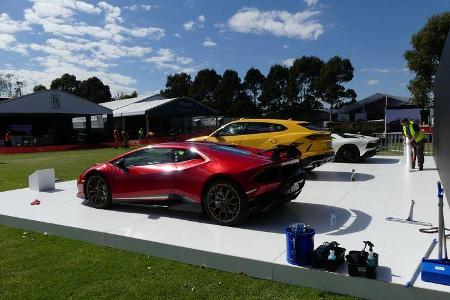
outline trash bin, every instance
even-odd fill
[[[311,264],[313,249],[314,251],[314,240],[315,230],[309,226],[302,223],[294,224],[287,227],[286,230],[287,259],[288,263],[301,266],[306,266]]]

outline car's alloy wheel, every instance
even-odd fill
[[[225,181],[217,181],[208,187],[204,203],[206,211],[210,218],[222,225],[234,225],[242,222],[247,215],[247,205],[244,193],[233,183]]]
[[[111,203],[111,196],[110,191],[108,185],[106,181],[102,176],[98,175],[93,175],[88,178],[86,188],[86,199],[89,200],[92,205],[97,208],[107,208]]]
[[[360,156],[358,149],[355,147],[349,147],[347,146],[340,150],[340,160],[342,160],[344,162],[356,162],[359,160]]]

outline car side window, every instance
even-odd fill
[[[199,154],[194,151],[193,151],[190,149],[174,149],[173,152],[174,162],[181,162],[196,159],[202,159],[202,158]]]
[[[167,148],[149,148],[134,152],[124,158],[124,167],[140,166],[153,165],[158,164],[173,163],[173,149]]]
[[[286,127],[280,124],[270,123],[255,122],[253,123],[248,123],[245,130],[245,134],[255,134],[266,133],[283,131],[287,129]]]
[[[219,136],[232,136],[239,135],[243,134],[246,126],[246,123],[240,122],[238,123],[236,123],[230,124],[219,130],[216,135]]]

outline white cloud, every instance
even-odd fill
[[[290,48],[289,47],[289,45],[285,44],[281,47],[284,49]]]
[[[28,53],[27,51],[28,45],[19,43],[16,43],[16,39],[13,34],[8,34],[0,33],[0,49],[3,50],[7,51],[21,53],[19,54],[27,55]]]
[[[0,33],[13,33],[21,31],[31,30],[31,29],[27,24],[10,19],[9,15],[5,13],[1,13],[0,16]]]
[[[198,18],[198,20],[200,23],[204,23],[206,19],[204,15],[200,15]]]
[[[256,8],[244,8],[240,10],[228,20],[225,26],[236,32],[261,34],[268,33],[278,36],[308,40],[316,40],[325,32],[322,24],[314,18],[320,14],[320,11],[314,10],[306,10],[295,13],[291,13],[287,11],[280,11],[276,10],[268,11],[261,11]]]
[[[282,61],[282,64],[288,67],[292,66],[295,59],[293,58],[288,58],[290,59],[286,59]]]
[[[6,49],[10,47],[12,43],[14,43],[16,40],[14,36],[10,34],[0,34],[0,49]]]
[[[190,30],[188,31],[194,30],[194,22],[192,21],[188,21],[190,22],[187,22],[183,24],[183,28],[186,30]]]
[[[308,7],[316,6],[318,4],[319,0],[304,0],[302,1],[306,3]]]
[[[177,33],[175,33],[174,36],[178,38],[181,38],[182,37],[181,34]]]
[[[218,44],[210,39],[211,38],[206,38],[206,40],[201,44],[205,47],[216,47],[217,45]]]
[[[154,27],[132,27],[126,25],[122,17],[120,8],[103,1],[95,5],[83,1],[67,0],[30,0],[31,6],[23,11],[23,21],[12,20],[7,13],[0,13],[0,51],[14,51],[25,55],[29,53],[34,55],[27,62],[28,67],[15,69],[11,66],[4,65],[4,70],[22,77],[29,83],[42,83],[48,85],[51,80],[65,73],[72,73],[80,79],[96,76],[109,85],[113,93],[118,90],[132,90],[137,82],[133,77],[118,73],[109,69],[118,65],[117,59],[121,59],[144,61],[146,56],[153,51],[151,47],[126,45],[137,38],[161,39],[165,34],[165,29]],[[32,31],[38,34],[45,32],[50,36],[45,42],[32,42],[25,44],[18,41],[14,33],[21,31]],[[161,68],[166,63],[174,71],[178,66],[182,69],[189,69],[193,59],[176,55],[170,60],[162,63]],[[81,21],[82,14],[99,15],[103,20],[96,18],[95,22],[85,20]],[[148,10],[155,6],[141,5],[142,10]],[[104,25],[98,25],[99,20]]]
[[[145,11],[149,11],[153,8],[157,7],[157,5],[150,5],[142,4],[139,6],[135,4],[134,5],[128,6],[124,6],[123,8],[130,11],[136,11],[140,8]]]
[[[386,73],[403,72],[407,72],[409,69],[405,67],[403,68],[367,68],[361,69],[361,72],[376,73]]]
[[[150,5],[141,5],[141,8],[146,11],[150,11],[154,6]]]
[[[129,6],[126,6],[123,8],[131,11],[137,11],[138,9],[138,5],[133,5]]]
[[[25,9],[25,19],[28,25],[41,25],[45,32],[56,35],[65,36],[89,36],[101,39],[109,39],[119,43],[127,39],[127,34],[136,37],[148,37],[154,39],[159,39],[165,35],[165,30],[157,27],[129,28],[121,25],[123,21],[120,8],[111,5],[103,1],[98,3],[98,7],[79,1],[64,0],[60,1],[54,0],[32,0],[35,1],[31,9]],[[73,19],[77,12],[92,13],[98,13],[103,12],[105,23],[104,27],[88,25],[81,22],[75,22]]]
[[[369,85],[375,85],[379,83],[381,81],[374,79],[370,79],[372,80],[368,80],[367,83]]]
[[[183,72],[190,73],[194,72],[192,65],[194,59],[186,57],[179,56],[171,50],[166,48],[162,48],[157,51],[157,55],[147,58],[145,61],[154,65],[158,69],[171,71],[178,72]]]

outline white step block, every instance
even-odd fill
[[[41,169],[43,170],[38,170],[29,176],[29,189],[35,191],[41,191],[54,190],[55,188],[55,173],[54,169]]]

